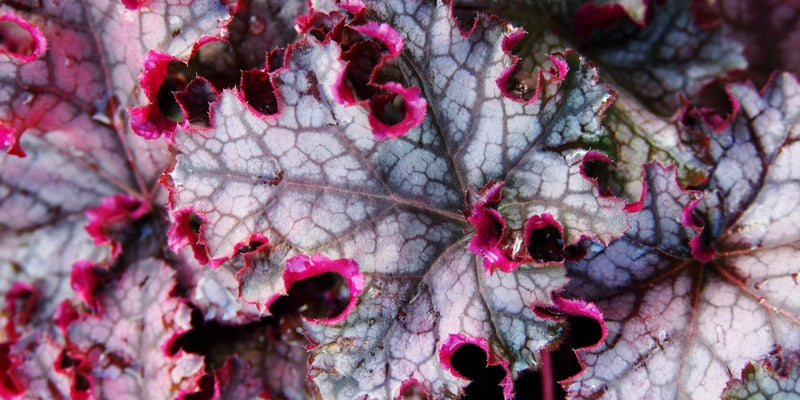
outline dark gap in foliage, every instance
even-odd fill
[[[519,73],[518,69],[520,68],[519,65],[514,67],[514,69],[505,80],[503,90],[512,98],[527,102],[532,99],[536,89],[535,80],[527,78],[524,73]]]
[[[76,372],[74,379],[74,389],[81,392],[87,391],[91,388],[91,384],[89,380],[82,374]]]
[[[519,400],[536,399],[542,398],[542,384],[541,373],[538,371],[533,371],[527,370],[522,372],[514,382],[515,399]]]
[[[734,111],[734,106],[725,87],[731,83],[726,80],[717,79],[706,85],[702,88],[694,100],[702,107],[712,109],[723,115],[729,114]]]
[[[268,68],[269,61],[263,56],[276,48],[296,41],[300,35],[293,25],[304,26],[309,10],[307,2],[291,2],[252,0],[237,0],[232,7],[233,11],[232,17],[227,25],[228,39],[240,70],[261,69]]]
[[[81,362],[71,357],[67,354],[66,350],[63,350],[56,362],[56,369],[67,369],[77,365]]]
[[[278,113],[278,101],[272,84],[269,78],[269,74],[260,70],[251,70],[242,72],[241,81],[241,90],[247,103],[263,115],[272,115]]]
[[[369,103],[372,114],[380,121],[389,126],[397,124],[405,119],[406,107],[403,97],[395,93],[383,93],[372,98]]]
[[[188,217],[188,226],[191,231],[198,234],[202,225],[203,221],[196,213],[191,212]]]
[[[239,82],[242,69],[250,69],[251,67],[242,64],[230,44],[223,41],[211,41],[200,46],[196,51],[188,63],[188,68],[212,83],[217,90],[232,88]]]
[[[542,220],[533,227],[528,238],[528,251],[530,256],[536,261],[541,263],[550,262],[557,262],[563,260],[564,245],[562,235],[557,227]]]
[[[196,127],[204,128],[211,126],[210,116],[209,112],[210,108],[210,103],[216,99],[217,94],[210,82],[202,78],[196,77],[190,81],[188,85],[183,90],[175,92],[176,101],[181,105],[186,116],[190,124]]]
[[[587,255],[587,250],[582,243],[577,243],[565,247],[563,251],[563,256],[565,260],[572,261],[577,261],[582,259]]]
[[[9,341],[0,342],[0,385],[6,393],[21,394],[23,389],[18,385],[11,369],[13,365],[10,355],[11,355],[11,347],[14,342]]]
[[[707,126],[716,132],[720,132],[727,127],[738,107],[726,89],[726,86],[734,82],[746,80],[747,76],[739,76],[736,74],[731,73],[723,78],[717,79],[703,86],[684,112],[682,116],[681,121],[685,126],[696,129],[700,126]]]
[[[240,246],[237,250],[238,253],[248,253],[254,251],[258,249],[265,244],[264,242],[257,240],[252,240],[247,243],[247,244]]]
[[[464,394],[460,400],[499,399],[503,399],[503,392],[499,384],[505,376],[505,372],[501,365],[487,366],[487,356],[485,351],[478,346],[473,344],[463,344],[452,355],[450,360],[452,367],[462,376],[472,381],[464,390]]]
[[[583,348],[592,346],[598,343],[602,335],[602,329],[596,320],[588,317],[580,316],[569,316],[567,320],[569,327],[567,341],[571,342],[570,346],[575,349]],[[573,375],[569,375],[564,377],[566,378]]]
[[[32,55],[36,47],[36,41],[34,37],[29,31],[13,21],[4,20],[0,22],[0,49],[4,49],[9,52],[22,57],[28,56]]]
[[[350,27],[358,24],[357,19],[352,19],[339,29],[334,29],[331,33],[330,37],[335,41],[338,42],[343,53],[347,52],[353,48],[357,44],[366,41],[375,41],[365,39],[365,35],[364,35]]]
[[[268,72],[273,72],[283,67],[286,52],[286,48],[277,48],[268,52],[266,58],[266,65]]]
[[[505,95],[512,99],[525,102],[531,101],[536,93],[538,78],[538,69],[528,61],[521,59],[517,61],[512,70],[502,77],[498,84]],[[525,50],[525,45],[529,45],[526,38],[522,38],[510,51],[511,54],[520,54],[520,52]]]
[[[552,382],[543,382],[542,370],[530,371],[521,375],[514,383],[517,399],[541,398],[545,384],[550,384],[555,399],[566,399],[566,392],[558,382],[571,377],[581,372],[581,367],[574,350],[595,345],[601,339],[602,329],[595,319],[582,316],[567,316],[566,319],[568,327],[565,338],[557,348],[549,353],[549,365],[543,368],[550,368],[552,375]]]
[[[333,272],[327,272],[315,276],[296,281],[290,288],[287,295],[276,300],[269,310],[274,313],[278,312],[287,313],[299,312],[304,317],[314,319],[328,319],[338,317],[346,308],[350,301],[350,291],[346,280],[340,274]]]
[[[189,353],[199,354],[205,356],[207,369],[211,370],[221,367],[228,358],[234,354],[239,353],[238,348],[239,342],[251,340],[262,342],[267,341],[268,329],[272,326],[276,326],[277,322],[276,317],[266,317],[258,321],[243,325],[225,325],[215,321],[204,321],[202,314],[198,309],[192,311],[192,329],[175,339],[170,346],[169,353],[174,355],[181,349]]]
[[[182,398],[184,400],[209,400],[214,397],[215,385],[215,379],[213,374],[207,372],[200,380],[198,384],[200,390],[194,393],[188,394]]]
[[[486,368],[487,362],[487,356],[485,351],[478,346],[473,344],[466,344],[459,347],[453,354],[450,361],[454,369],[462,376],[470,380],[476,380]]]
[[[182,90],[194,74],[190,74],[189,68],[183,63],[176,61],[169,62],[167,74],[159,89],[157,96],[157,102],[159,110],[166,118],[176,122],[183,122],[183,113],[175,97],[174,92]]]
[[[131,265],[146,255],[150,255],[161,254],[163,250],[163,244],[166,240],[166,227],[163,212],[156,210],[149,213],[140,218],[132,220],[122,229],[115,231],[112,237],[122,245],[122,251],[117,260],[112,267],[113,271],[117,271],[117,267],[122,267]]]
[[[600,34],[610,31],[614,28],[622,24],[631,24],[626,11],[620,4],[602,4],[586,3],[578,8],[573,16],[573,31],[578,41],[583,45],[591,39],[600,40],[604,35]]]
[[[587,159],[583,161],[582,170],[585,176],[596,181],[600,195],[608,197],[615,196],[620,197],[624,194],[623,189],[619,182],[615,166],[609,161],[597,158],[592,159]]]
[[[372,73],[375,68],[379,63],[382,57],[380,44],[375,40],[367,40],[355,43],[350,49],[342,54],[341,58],[348,63],[346,67],[345,78],[345,84],[351,91],[355,101],[365,100],[371,98],[380,92],[378,88],[370,84]]]
[[[30,317],[35,311],[39,294],[39,290],[33,286],[25,283],[18,282],[11,287],[5,296],[5,311],[7,320],[5,329],[7,337],[12,339],[18,337],[22,332],[22,328],[27,325]]]
[[[455,4],[452,9],[454,19],[459,28],[463,32],[470,32],[472,29],[478,17],[479,10],[474,7],[464,6],[459,6]]]

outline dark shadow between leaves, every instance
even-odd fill
[[[502,388],[499,384],[505,376],[505,372],[501,365],[487,366],[487,356],[484,350],[478,346],[473,344],[464,344],[457,349],[453,354],[451,358],[451,363],[454,369],[462,376],[472,381],[464,390],[464,394],[460,400],[466,400],[503,399],[503,392]]]
[[[269,309],[275,316],[290,312],[297,312],[303,317],[316,320],[336,318],[346,309],[350,300],[350,292],[346,281],[340,274],[333,272],[328,272],[297,281],[289,288],[288,295],[278,298]]]
[[[568,316],[566,319],[568,328],[565,340],[554,350],[543,356],[543,368],[549,368],[549,374],[542,371],[529,371],[521,374],[514,382],[515,399],[566,399],[566,393],[560,382],[581,372],[581,366],[574,350],[591,346],[599,341],[602,333],[600,325],[592,318],[581,316]]]

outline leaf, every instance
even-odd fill
[[[777,368],[766,359],[755,363],[750,363],[742,370],[741,379],[730,381],[722,396],[726,400],[733,400],[759,398],[784,398],[788,399],[800,397],[800,368],[795,357],[780,363]]]
[[[68,357],[79,361],[82,378],[89,382],[88,387],[83,390],[95,398],[125,397],[132,398],[152,397],[161,398],[175,398],[178,394],[193,392],[203,374],[204,363],[202,357],[183,353],[171,354],[170,344],[177,336],[190,329],[190,309],[183,301],[170,295],[175,284],[174,273],[162,262],[150,259],[134,264],[98,293],[98,313],[85,315],[69,326],[67,337]]]
[[[247,257],[256,257],[267,247],[266,240],[245,251],[240,250],[239,254],[222,264],[217,268],[209,268],[205,265],[200,265],[190,253],[185,250],[179,253],[179,261],[174,264],[177,270],[180,284],[187,292],[185,297],[201,312],[204,321],[215,321],[224,324],[240,325],[258,320],[263,315],[257,305],[239,301],[239,283],[237,277],[244,267]],[[249,242],[254,243],[255,239]]]
[[[568,387],[572,396],[615,396],[621,398],[698,398],[719,396],[735,370],[740,371],[748,361],[761,358],[778,348],[791,353],[800,348],[796,333],[800,322],[800,294],[797,290],[800,274],[796,266],[800,233],[797,229],[798,209],[784,200],[799,190],[791,160],[797,158],[799,84],[793,75],[778,74],[762,94],[746,83],[727,87],[740,108],[732,122],[720,133],[704,125],[693,127],[708,140],[706,149],[713,162],[705,168],[709,177],[699,202],[699,192],[685,191],[675,182],[675,169],[665,170],[652,164],[646,168],[642,210],[631,216],[632,229],[606,249],[595,247],[584,261],[568,265],[573,278],[566,292],[595,302],[603,310],[609,336],[600,348],[582,353],[587,370]]]
[[[697,24],[693,0],[673,0],[658,2],[647,2],[647,18],[643,21],[639,20],[642,6],[641,1],[599,1],[521,0],[525,11],[502,14],[528,28],[538,30],[542,22],[562,32],[561,37],[583,51],[587,57],[597,63],[605,80],[632,95],[651,111],[660,116],[674,116],[682,107],[681,94],[691,99],[708,83],[733,71],[747,67],[740,43],[725,37],[723,28]],[[543,21],[542,14],[551,17]]]
[[[0,5],[0,144],[10,154],[0,158],[0,293],[8,294],[16,284],[28,284],[39,293],[21,336],[9,344],[21,360],[14,370],[25,396],[51,398],[71,396],[69,383],[64,387],[65,376],[53,371],[53,362],[63,344],[62,331],[73,321],[72,292],[70,274],[75,261],[109,263],[124,249],[136,248],[121,255],[118,261],[124,264],[146,252],[156,256],[151,243],[160,239],[151,233],[161,228],[150,206],[165,202],[154,193],[155,179],[170,160],[162,146],[131,139],[123,109],[139,99],[136,79],[140,71],[140,59],[150,47],[182,53],[202,34],[214,33],[219,20],[227,18],[227,8],[211,2],[195,2],[190,5],[162,1],[129,12],[121,2],[44,2],[12,1]],[[139,211],[126,210],[119,200],[141,204]],[[111,244],[111,250],[97,248],[92,240]]]
[[[187,51],[200,34],[213,32],[218,19],[227,16],[226,9],[211,2],[194,2],[191,6],[159,2],[135,11],[127,11],[120,2],[49,2],[33,7],[17,1],[0,4],[0,28],[4,31],[25,28],[35,42],[27,56],[22,58],[0,53],[0,132],[9,132],[8,151],[15,156],[0,157],[0,270],[3,276],[0,292],[5,293],[9,285],[19,281],[31,283],[43,293],[34,318],[36,328],[48,323],[55,306],[71,294],[68,277],[72,265],[76,260],[108,261],[108,251],[98,251],[84,227],[90,222],[85,215],[87,208],[98,206],[109,196],[132,196],[147,203],[158,202],[153,192],[156,178],[168,162],[169,155],[162,147],[131,139],[122,109],[137,100],[136,79],[140,71],[140,58],[150,48],[160,48],[179,53]],[[100,217],[94,224],[108,223]],[[19,159],[23,149],[28,157]],[[37,44],[50,43],[45,49]],[[138,23],[147,20],[146,28]]]
[[[748,59],[747,76],[759,87],[763,87],[774,70],[779,70],[800,73],[800,59],[794,50],[800,42],[800,25],[797,21],[797,17],[800,12],[800,5],[796,2],[774,1],[757,1],[753,0],[741,1],[719,0],[710,2],[710,10],[704,10],[710,14],[706,18],[711,18],[710,24],[721,22],[727,29],[728,34],[744,46],[744,56]]]
[[[54,368],[62,348],[49,335],[39,332],[24,337],[10,346],[11,368],[5,372],[6,376],[11,378],[17,385],[18,390],[12,393],[4,392],[9,381],[4,378],[3,387],[0,391],[5,398],[12,398],[21,394],[34,394],[42,398],[68,398],[70,394],[70,387],[71,383],[68,377],[60,373]]]
[[[243,104],[241,91],[224,90],[212,110],[211,129],[177,133],[175,162],[167,180],[174,212],[194,212],[203,219],[200,236],[211,260],[225,260],[254,233],[268,237],[270,254],[252,262],[239,274],[242,298],[266,308],[293,283],[287,277],[297,260],[328,260],[319,272],[332,271],[344,276],[353,308],[328,321],[306,320],[307,334],[313,343],[311,375],[324,398],[395,397],[413,382],[438,397],[456,397],[465,383],[439,355],[450,337],[466,337],[464,343],[484,343],[491,363],[503,365],[514,374],[537,365],[538,350],[560,335],[557,323],[534,316],[531,305],[551,303],[550,293],[564,285],[563,270],[558,263],[525,262],[510,272],[485,273],[480,257],[465,249],[473,233],[461,212],[472,206],[464,200],[492,181],[504,181],[504,199],[497,208],[520,238],[528,216],[547,214],[563,228],[563,243],[570,246],[586,236],[607,242],[620,235],[626,227],[622,200],[602,196],[580,170],[586,153],[577,141],[601,135],[600,121],[611,95],[597,83],[597,73],[572,52],[552,56],[539,75],[535,100],[511,99],[504,83],[516,60],[507,54],[521,33],[482,17],[472,32],[463,34],[445,6],[398,2],[368,3],[366,22],[358,5],[347,6],[353,17],[343,22],[330,13],[333,28],[311,28],[326,39],[322,42],[308,37],[289,47],[283,68],[268,74],[279,100],[278,115],[258,115]],[[419,124],[376,124],[374,87],[403,100],[406,110],[397,120],[420,119]],[[363,74],[345,62],[340,41],[378,60]],[[372,42],[384,47],[384,53],[368,53]],[[363,292],[358,296],[357,276],[364,276]],[[357,265],[357,273],[334,264]],[[428,108],[420,108],[421,95]]]
[[[620,94],[615,102],[609,109],[603,122],[611,137],[610,145],[611,149],[609,156],[613,161],[613,168],[596,165],[601,171],[595,172],[589,171],[590,175],[606,180],[605,184],[614,193],[619,193],[631,202],[638,202],[642,189],[641,173],[643,165],[651,161],[657,161],[663,165],[675,164],[679,167],[678,172],[679,182],[687,186],[699,185],[706,180],[706,163],[701,156],[704,150],[698,146],[698,138],[690,136],[680,121],[659,117],[629,96]]]

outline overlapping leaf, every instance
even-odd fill
[[[788,360],[781,360],[777,363],[772,363],[768,360],[764,360],[754,363],[749,363],[742,372],[741,379],[737,379],[730,382],[722,396],[726,400],[738,400],[759,398],[772,399],[791,399],[800,398],[800,366],[793,357]]]
[[[790,353],[800,348],[796,333],[800,324],[800,295],[797,289],[800,273],[797,267],[800,210],[793,202],[784,201],[800,191],[792,160],[797,160],[800,111],[799,84],[794,76],[780,73],[760,95],[751,85],[732,85],[728,89],[741,107],[732,123],[720,134],[707,127],[699,127],[708,141],[707,155],[714,161],[707,169],[709,176],[702,201],[697,203],[699,193],[683,191],[676,183],[674,170],[668,172],[650,164],[646,171],[646,188],[641,210],[632,220],[633,229],[610,247],[592,252],[585,261],[570,266],[574,278],[567,292],[592,300],[603,310],[609,333],[604,345],[582,355],[588,370],[569,387],[575,396],[607,395],[622,398],[693,398],[718,397],[735,371],[740,371],[748,361],[760,359],[779,347]]]
[[[97,249],[83,227],[88,222],[84,214],[86,208],[98,205],[104,197],[118,193],[128,193],[150,200],[155,178],[168,161],[168,154],[163,148],[130,138],[121,108],[138,101],[136,86],[141,67],[140,58],[149,48],[162,48],[179,53],[186,52],[200,35],[213,33],[227,13],[225,8],[210,2],[198,2],[188,5],[178,2],[159,3],[136,11],[127,11],[120,2],[47,2],[31,8],[26,2],[3,2],[0,12],[27,23],[49,43],[48,47],[27,61],[0,53],[0,100],[0,130],[9,131],[13,140],[5,144],[11,152],[18,143],[28,156],[24,158],[8,155],[0,159],[0,239],[3,244],[0,261],[3,278],[1,292],[17,280],[31,282],[42,290],[41,321],[50,317],[55,306],[69,293],[68,276],[72,263],[79,259],[103,260],[107,255]]]
[[[338,42],[307,39],[290,48],[284,67],[271,76],[280,100],[280,113],[272,118],[254,115],[234,92],[224,91],[214,109],[211,130],[175,136],[178,155],[170,173],[173,208],[199,213],[205,221],[200,231],[212,259],[227,257],[254,232],[269,238],[272,254],[242,273],[242,298],[266,305],[285,290],[283,262],[294,254],[301,253],[355,260],[366,281],[356,307],[332,325],[309,323],[308,334],[314,343],[312,374],[324,397],[349,398],[365,394],[379,398],[396,398],[403,383],[414,379],[441,398],[456,396],[463,384],[438,357],[439,349],[455,334],[489,342],[490,361],[508,363],[514,372],[536,365],[536,351],[558,335],[532,313],[531,303],[549,304],[550,294],[564,283],[560,266],[524,265],[511,273],[485,274],[480,258],[466,250],[465,197],[493,180],[505,180],[508,200],[502,208],[517,230],[530,214],[550,213],[564,226],[564,242],[574,243],[584,235],[609,241],[626,229],[621,200],[601,197],[580,171],[583,153],[569,144],[601,132],[600,121],[610,94],[596,82],[596,73],[572,53],[555,57],[552,69],[541,73],[537,99],[529,102],[507,98],[500,83],[514,61],[505,53],[519,33],[509,32],[491,20],[481,19],[470,36],[461,33],[445,7],[403,2],[378,2],[367,5],[368,15],[398,31],[406,46],[400,58],[391,62],[409,83],[420,88],[429,108],[423,123],[399,139],[380,141],[371,133],[367,108],[338,104],[334,91],[344,68]]]
[[[779,70],[800,73],[800,58],[795,50],[800,44],[800,23],[797,18],[800,14],[800,4],[793,1],[780,1],[770,0],[766,1],[748,0],[744,1],[726,0],[716,0],[707,4],[713,13],[707,17],[719,18],[708,23],[720,22],[726,26],[728,34],[741,43],[748,62],[747,75],[757,86],[762,87],[774,70]]]
[[[87,392],[94,398],[107,398],[111,397],[132,398],[152,397],[159,398],[174,398],[181,394],[188,394],[199,390],[198,383],[204,372],[204,362],[202,356],[180,352],[173,354],[170,345],[173,339],[190,329],[190,310],[183,300],[170,296],[175,284],[174,271],[161,261],[150,259],[133,264],[119,277],[97,293],[98,304],[96,313],[86,315],[69,326],[67,336],[67,357],[76,360],[76,380],[88,381],[88,387],[81,387],[82,391]]]
[[[543,24],[559,31],[563,40],[584,51],[587,56],[598,64],[605,79],[613,82],[636,98],[651,111],[662,116],[672,116],[681,108],[681,96],[694,97],[705,84],[731,71],[746,67],[741,45],[725,37],[723,28],[703,26],[697,23],[692,0],[672,0],[661,2],[647,2],[646,18],[642,21],[642,1],[591,1],[523,0],[528,5],[523,12],[512,11],[502,15],[528,29],[539,30]],[[541,15],[550,15],[549,20]]]

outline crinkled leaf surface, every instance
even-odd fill
[[[31,283],[40,293],[23,336],[13,344],[15,350],[29,349],[30,354],[20,353],[24,362],[13,371],[32,397],[53,398],[68,396],[70,388],[64,386],[65,376],[54,372],[52,360],[59,351],[44,352],[63,345],[60,332],[53,324],[53,313],[63,300],[75,297],[70,285],[70,269],[75,261],[85,259],[109,263],[109,250],[96,246],[84,228],[88,222],[85,211],[109,196],[124,193],[147,202],[164,202],[153,193],[156,178],[169,161],[169,153],[160,145],[131,138],[123,109],[139,101],[138,78],[141,68],[141,58],[149,49],[157,48],[183,54],[202,34],[217,35],[219,21],[227,17],[227,7],[214,2],[159,1],[134,11],[129,10],[119,1],[40,2],[26,1],[7,1],[0,4],[0,28],[3,32],[0,60],[0,146],[9,153],[0,158],[0,292],[6,293],[14,282]],[[29,39],[48,44],[31,50],[27,57],[14,56],[14,50],[26,55],[25,41]],[[145,226],[137,233],[152,237],[152,226]],[[17,38],[23,47],[8,46]],[[122,257],[129,260],[139,255],[127,254]]]
[[[613,175],[600,175],[606,179],[611,179],[610,185],[613,192],[619,193],[631,202],[638,201],[642,190],[641,174],[643,165],[654,160],[666,165],[674,163],[680,167],[678,171],[679,182],[696,184],[698,179],[704,177],[706,165],[694,150],[680,121],[660,117],[649,110],[630,96],[619,94],[615,102],[609,109],[603,123],[612,139],[609,157],[614,161]]]
[[[69,356],[83,361],[89,372],[85,377],[90,383],[89,390],[95,398],[121,397],[126,398],[175,398],[178,394],[196,391],[198,382],[203,373],[204,362],[202,356],[182,353],[170,354],[170,340],[190,329],[190,310],[183,300],[170,296],[175,284],[174,271],[161,261],[150,259],[133,264],[117,279],[97,293],[99,311],[95,314],[89,314],[69,326],[67,337]]]
[[[778,366],[785,368],[785,371],[777,371],[774,365],[767,360],[763,360],[755,363],[749,363],[742,372],[741,379],[731,380],[722,397],[726,400],[763,399],[800,399],[800,365],[795,357],[785,362],[789,365]]]
[[[800,191],[794,166],[800,148],[797,143],[800,97],[796,77],[781,73],[761,94],[749,85],[732,85],[728,89],[741,106],[734,121],[720,134],[704,127],[702,134],[708,138],[708,153],[714,161],[707,169],[709,176],[702,201],[696,204],[700,192],[685,191],[675,182],[675,172],[650,164],[645,170],[647,190],[639,213],[632,217],[632,229],[607,248],[590,252],[586,260],[569,266],[573,278],[567,292],[594,301],[603,311],[609,334],[603,346],[583,353],[587,369],[569,388],[572,395],[588,397],[602,395],[619,398],[710,398],[719,396],[726,384],[749,361],[760,359],[780,347],[790,353],[800,348],[797,332],[800,325],[800,274],[796,262],[800,240],[797,222],[800,216],[796,203],[787,200]]]
[[[564,226],[564,242],[573,243],[585,235],[609,242],[626,228],[622,201],[599,196],[593,184],[579,173],[583,152],[569,146],[582,137],[601,133],[600,121],[610,96],[597,82],[596,72],[571,53],[554,58],[555,67],[542,73],[538,99],[527,103],[504,97],[498,82],[514,61],[503,49],[510,33],[494,21],[481,19],[470,36],[463,35],[449,15],[448,7],[397,1],[368,3],[368,16],[395,29],[405,41],[405,49],[394,63],[406,82],[419,88],[429,107],[423,123],[400,138],[380,141],[371,133],[367,108],[338,104],[333,92],[343,68],[338,42],[307,39],[291,47],[284,68],[271,75],[281,102],[279,115],[265,118],[251,113],[234,91],[224,91],[214,109],[211,130],[176,135],[177,156],[170,174],[173,208],[194,210],[206,220],[200,232],[212,259],[225,258],[254,233],[267,235],[274,252],[242,274],[242,298],[265,305],[285,290],[282,278],[284,260],[298,252],[355,260],[366,282],[354,310],[331,325],[308,322],[306,332],[315,344],[311,373],[325,398],[351,398],[366,394],[378,398],[395,398],[404,382],[414,378],[438,397],[455,397],[465,382],[449,371],[437,353],[452,334],[488,341],[493,362],[508,363],[512,372],[535,366],[537,350],[559,335],[553,324],[532,315],[531,303],[549,304],[551,292],[565,283],[560,265],[524,265],[510,273],[485,274],[481,260],[465,248],[470,235],[464,216],[466,193],[479,190],[491,180],[504,180],[508,201],[502,206],[517,230],[529,214],[549,213]]]
[[[31,60],[22,60],[0,53],[0,130],[9,129],[28,157],[22,158],[10,154],[0,158],[0,273],[3,277],[0,292],[17,280],[31,282],[46,294],[37,310],[40,322],[50,317],[55,306],[69,294],[69,267],[78,259],[104,260],[107,253],[96,247],[82,227],[88,222],[83,211],[99,204],[104,197],[117,193],[137,195],[150,201],[155,178],[168,162],[168,153],[162,148],[131,137],[121,109],[137,101],[137,81],[141,68],[141,58],[149,48],[159,48],[184,54],[201,34],[214,34],[219,19],[227,15],[226,8],[212,2],[157,2],[136,11],[129,11],[118,1],[44,2],[40,4],[14,1],[0,4],[0,13],[26,22],[50,44],[44,52]]]

